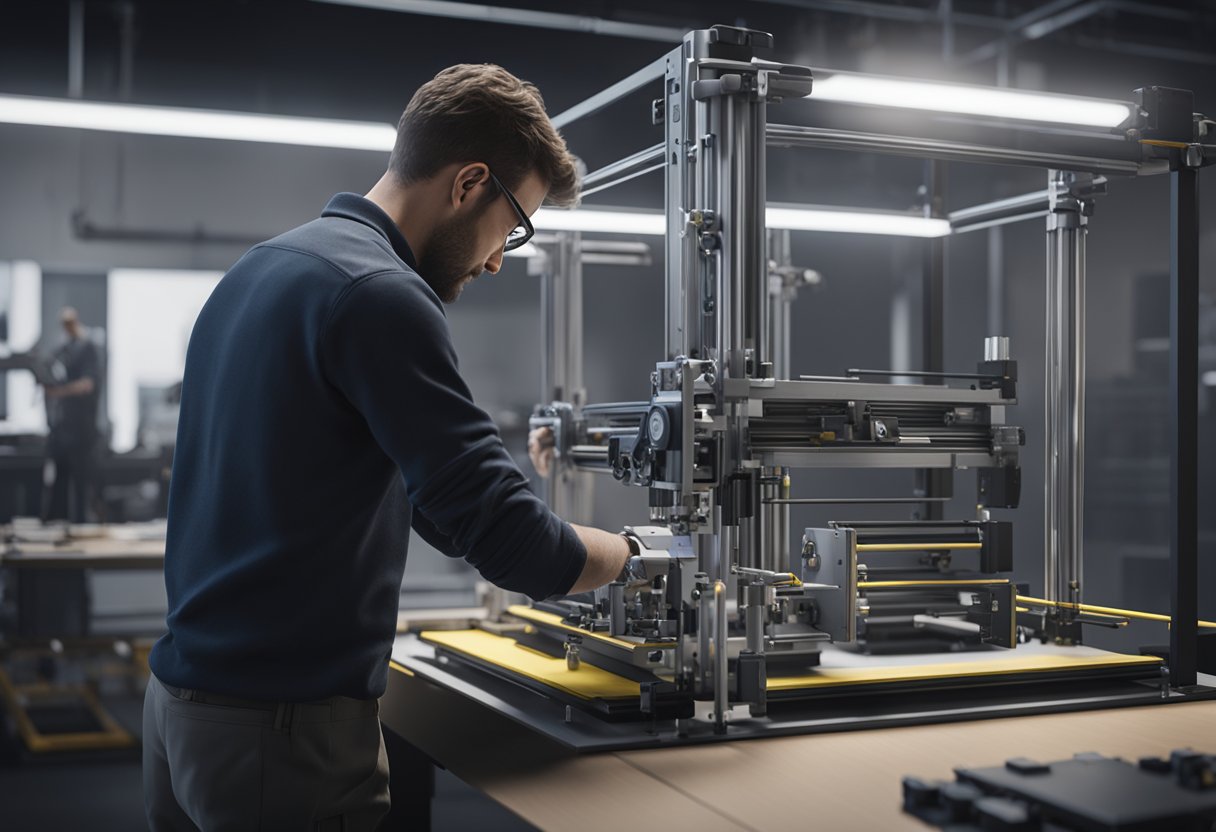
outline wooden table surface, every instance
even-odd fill
[[[159,569],[164,566],[165,540],[129,540],[106,538],[84,538],[61,543],[25,542],[4,545],[0,550],[0,564],[11,567],[114,569]]]
[[[490,717],[484,708],[432,684],[393,669],[380,716],[386,725],[456,775],[541,829],[616,832],[648,825],[659,829],[730,830],[926,830],[926,825],[900,811],[902,776],[952,779],[954,767],[998,765],[1017,756],[1050,761],[1089,751],[1132,760],[1185,747],[1216,753],[1216,702],[1209,701],[732,742],[675,748],[572,755],[522,726]]]

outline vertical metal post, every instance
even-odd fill
[[[541,274],[542,402],[567,402],[579,410],[586,402],[586,392],[583,383],[583,281],[580,234],[574,232],[559,232],[553,248],[546,253]],[[554,512],[568,521],[586,523],[590,521],[593,483],[589,475],[578,471],[565,459],[554,460],[554,469],[546,482],[547,500]]]
[[[83,97],[84,62],[84,7],[83,0],[71,0],[69,7],[68,60],[68,77],[67,94],[69,98],[78,99]]]
[[[1172,415],[1170,437],[1171,490],[1170,576],[1171,606],[1170,653],[1170,684],[1177,689],[1197,684],[1198,613],[1198,353],[1199,257],[1199,211],[1196,169],[1186,165],[1186,153],[1174,149],[1171,160],[1170,327],[1170,394]]]
[[[945,306],[944,292],[945,274],[945,237],[925,240],[922,273],[922,353],[921,357],[922,369],[931,372],[944,371],[944,342]],[[933,499],[949,492],[947,483],[940,482],[943,477],[953,477],[953,472],[930,469],[917,470],[917,493],[931,499],[918,509],[919,517],[929,520],[940,520],[943,516],[943,504]],[[945,169],[943,163],[928,159],[924,168],[924,214],[928,217],[944,217]]]
[[[789,286],[782,271],[792,267],[791,232],[787,229],[768,230],[768,247],[769,273],[767,279],[768,311],[766,325],[766,347],[767,359],[772,365],[774,379],[789,379],[791,371],[791,305],[797,289]]]
[[[1045,557],[1044,596],[1051,601],[1081,602],[1083,558],[1084,423],[1085,383],[1085,251],[1088,205],[1079,195],[1080,175],[1062,171],[1049,172],[1050,210],[1047,219],[1047,240],[1045,400]],[[1056,635],[1060,640],[1073,640],[1076,634],[1066,630],[1073,616],[1069,610],[1056,610]]]
[[[667,56],[664,96],[666,242],[665,249],[666,320],[665,337],[665,360],[673,360],[679,356],[704,359],[709,357],[701,351],[705,340],[701,332],[704,299],[702,295],[703,282],[697,279],[703,268],[698,259],[696,234],[687,232],[687,214],[698,204],[697,185],[698,147],[697,112],[689,91],[694,70],[691,60],[698,34],[693,32]]]

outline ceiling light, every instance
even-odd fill
[[[1114,128],[1127,120],[1131,113],[1130,105],[1115,101],[1032,92],[825,71],[825,78],[816,78],[813,91],[807,98],[811,99],[969,115],[1096,127]]]
[[[666,230],[665,214],[630,211],[587,208],[570,211],[561,209],[541,208],[531,218],[534,226],[539,230],[550,231],[572,231],[663,236]]]
[[[845,210],[828,207],[806,208],[768,206],[766,214],[767,228],[774,229],[919,237],[929,238],[945,236],[951,233],[950,223],[947,219],[930,218],[919,215]]]
[[[368,150],[387,152],[392,150],[396,137],[395,127],[385,123],[364,122],[280,116],[181,108],[0,95],[0,122],[19,124],[118,132]]]

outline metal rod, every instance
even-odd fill
[[[1047,269],[1045,394],[1045,467],[1047,486],[1045,493],[1045,560],[1044,593],[1049,600],[1079,603],[1082,589],[1083,547],[1085,347],[1085,244],[1087,219],[1083,202],[1075,193],[1078,175],[1054,170],[1048,175],[1052,209],[1047,222]],[[1067,624],[1070,616],[1062,615],[1062,624]]]
[[[855,150],[952,161],[977,162],[1065,169],[1105,174],[1134,175],[1140,171],[1139,161],[1021,149],[917,137],[910,137],[783,124],[769,124],[767,132],[767,141],[770,146],[791,147],[814,147]]]
[[[720,579],[713,584],[715,613],[713,650],[714,654],[714,708],[713,713],[715,733],[724,733],[726,729],[725,717],[728,706],[728,649],[726,599],[726,584]]]
[[[1170,682],[1175,689],[1197,684],[1198,636],[1195,622],[1198,614],[1198,401],[1199,217],[1197,170],[1186,166],[1184,151],[1174,150],[1171,154],[1170,293],[1170,362],[1169,379],[1172,416],[1170,430],[1171,507],[1169,572],[1171,601]]]
[[[607,35],[669,43],[679,40],[685,32],[680,28],[625,22],[583,15],[446,0],[319,0],[329,3],[395,11],[419,15],[474,20],[478,22],[522,26],[600,35]]]
[[[557,115],[551,119],[554,126],[561,129],[579,119],[595,113],[648,84],[664,77],[668,58],[664,56],[650,63],[623,79]],[[668,42],[679,40],[679,37],[666,39]]]
[[[987,229],[997,231],[1003,226],[1025,221],[1044,218],[1049,212],[1045,209],[1044,210],[993,219],[952,229],[952,234],[960,234]]]
[[[957,379],[997,380],[1001,377],[988,374],[940,372],[940,371],[891,370],[848,369],[845,373],[850,376],[912,376],[930,378]]]
[[[68,74],[68,88],[67,93],[69,98],[77,99],[83,97],[84,67],[84,11],[83,0],[71,0],[69,7]]]
[[[927,542],[917,543],[858,544],[855,549],[859,552],[885,552],[939,550],[979,550],[983,548],[983,543],[961,542]]]
[[[936,587],[971,586],[1008,585],[1010,581],[1003,579],[979,579],[975,580],[955,579],[945,579],[941,580],[902,580],[880,581],[858,581],[858,590],[894,588],[929,588]]]
[[[1049,192],[1045,189],[949,212],[947,216],[953,230],[961,230],[973,225],[1007,217],[1019,218],[1030,212],[1042,212],[1049,209]]]
[[[946,497],[888,497],[886,498],[804,498],[776,499],[764,500],[765,503],[775,505],[823,505],[846,504],[883,504],[924,503],[929,501],[940,502],[947,502],[952,498]]]
[[[661,142],[587,174],[581,182],[581,196],[587,196],[614,186],[652,171],[662,169],[664,152]]]
[[[1171,632],[1175,627],[1175,620],[1170,616],[1161,614],[1088,604],[1074,604],[1067,602],[1059,602],[1028,596],[1016,595],[1016,601],[1023,604],[1056,608],[1066,608],[1082,612],[1123,617],[1144,620],[1171,623]],[[1216,622],[1211,621],[1197,620],[1194,625],[1198,628],[1216,628]],[[1171,668],[1174,663],[1171,658]]]

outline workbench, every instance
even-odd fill
[[[380,712],[386,730],[459,778],[541,829],[615,832],[645,820],[665,828],[708,830],[758,830],[814,827],[833,830],[925,830],[925,824],[901,812],[901,778],[906,775],[951,779],[954,767],[996,765],[1016,756],[1053,761],[1089,751],[1133,759],[1186,747],[1216,752],[1216,702],[1205,701],[717,743],[673,748],[609,752],[578,755],[460,695],[423,680],[394,663]],[[399,744],[394,781],[394,801],[417,799],[417,760],[402,760]],[[398,778],[407,772],[413,780],[414,795]],[[415,820],[420,809],[410,806]]]

